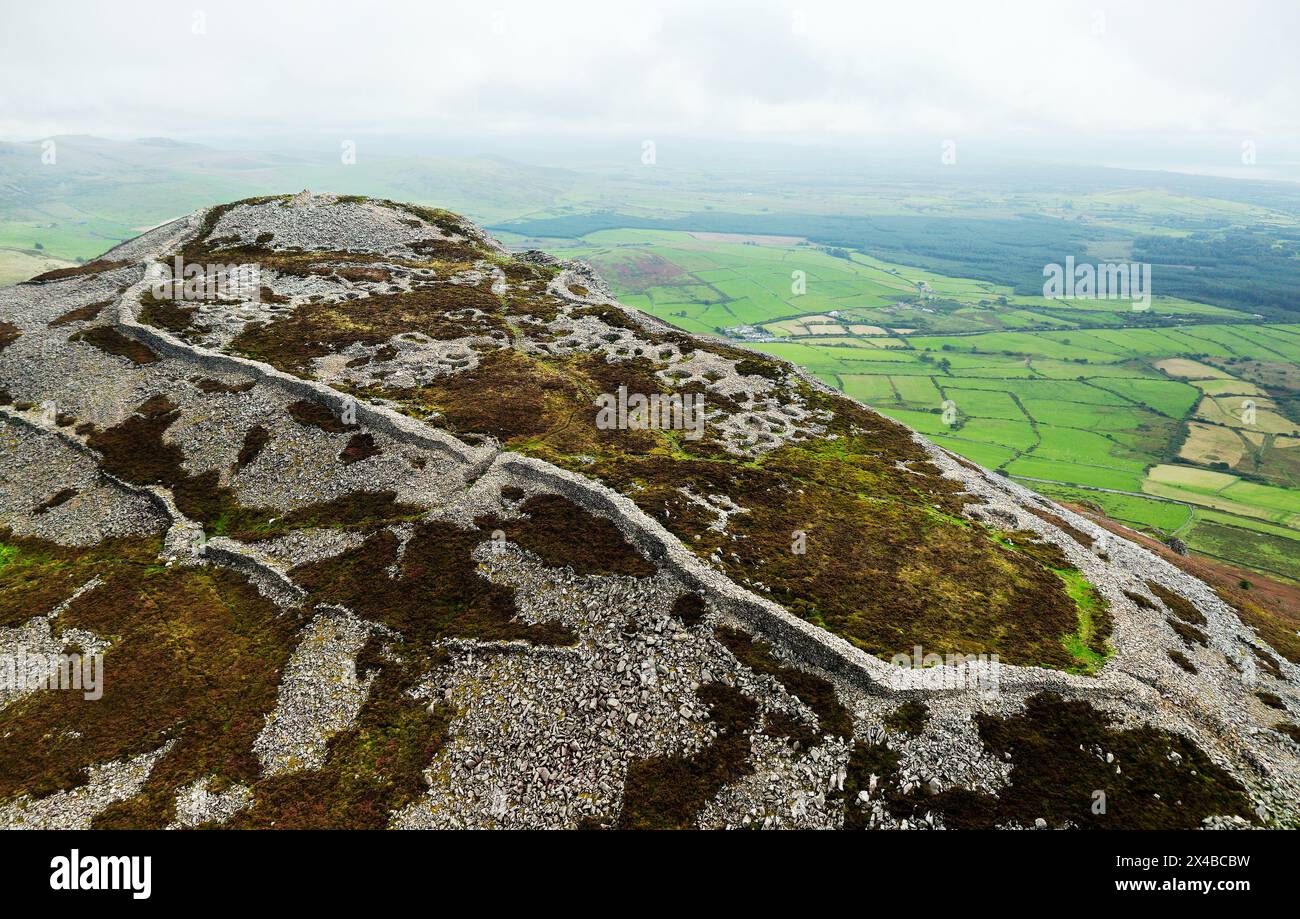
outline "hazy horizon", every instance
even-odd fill
[[[1210,3],[1154,3],[1111,9],[1089,2],[1002,5],[997,17],[960,3],[938,2],[867,9],[848,3],[665,4],[654,10],[575,1],[544,11],[512,2],[477,10],[443,4],[207,4],[201,10],[148,3],[127,19],[115,8],[84,4],[30,6],[0,1],[0,78],[8,89],[0,114],[0,140],[27,142],[54,135],[86,134],[117,139],[161,136],[222,146],[231,141],[295,153],[304,137],[325,152],[346,140],[405,137],[429,156],[450,148],[468,156],[508,149],[525,162],[544,163],[617,142],[614,155],[636,161],[642,140],[654,140],[671,163],[670,138],[681,148],[713,144],[926,160],[948,142],[964,157],[1154,169],[1249,178],[1300,179],[1300,63],[1288,47],[1300,24],[1300,7],[1266,0],[1238,4],[1227,18]]]

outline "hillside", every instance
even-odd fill
[[[684,332],[617,302],[591,267],[533,252],[515,256],[456,214],[389,201],[302,193],[215,206],[149,232],[88,263],[0,291],[0,450],[0,653],[103,653],[104,697],[21,688],[0,694],[0,823],[13,826],[1095,827],[1294,825],[1300,806],[1300,661],[1286,631],[1250,624],[1212,588],[1145,549],[938,446],[778,358]],[[667,429],[606,422],[601,397],[632,407],[637,394],[704,412]],[[213,291],[158,290],[175,259],[204,269]],[[229,290],[218,266],[259,266],[253,290]]]

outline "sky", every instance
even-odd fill
[[[0,140],[31,140],[57,134],[196,139],[218,136],[276,137],[305,133],[346,138],[369,134],[470,136],[677,137],[831,145],[884,144],[907,136],[994,144],[1007,151],[1075,151],[1082,159],[1119,161],[1147,155],[1237,160],[1246,141],[1263,157],[1300,159],[1300,3],[1290,0],[1075,2],[707,2],[408,2],[79,2],[0,0]]]

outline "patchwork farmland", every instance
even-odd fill
[[[1300,579],[1300,381],[1300,324],[1264,323],[1258,315],[1157,295],[1146,310],[1136,311],[1128,301],[1044,300],[985,281],[955,278],[789,237],[763,237],[648,230],[603,230],[578,239],[508,239],[514,246],[537,246],[594,263],[623,300],[690,331],[720,335],[804,365],[824,381],[931,436],[936,442],[1056,499],[1095,505],[1117,520],[1167,539],[1175,536],[1198,552],[1285,578]]]

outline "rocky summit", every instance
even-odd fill
[[[0,291],[0,818],[6,827],[1141,828],[1292,826],[1300,819],[1300,695],[1295,636],[1139,545],[950,453],[775,357],[683,332],[618,303],[589,266],[532,252],[514,255],[456,214],[392,201],[302,193],[217,205],[151,231],[91,261]]]

